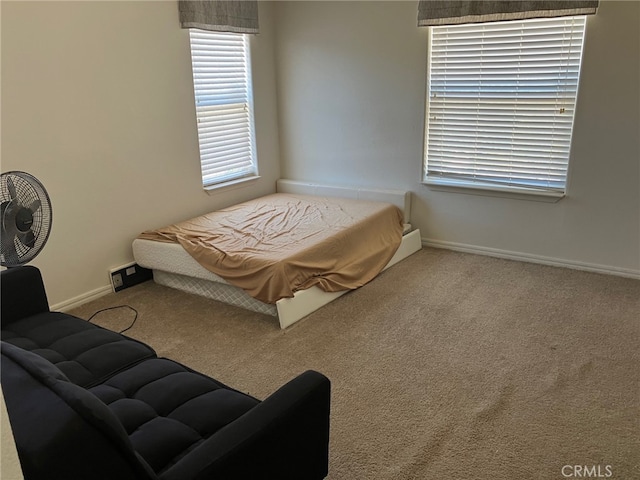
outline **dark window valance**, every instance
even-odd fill
[[[180,21],[182,28],[196,28],[210,31],[244,33],[258,33],[258,5],[257,0],[179,0],[178,4]]]
[[[418,26],[431,26],[511,20],[518,20],[534,18],[595,14],[598,6],[599,0],[566,0],[556,1],[548,0],[534,1],[504,0],[500,1],[484,0],[477,1],[473,0],[446,1],[438,0],[420,0],[418,8]]]

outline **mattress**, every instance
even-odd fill
[[[264,197],[183,222],[143,233],[134,242],[134,257],[139,264],[148,268],[240,287],[262,302],[272,304],[282,298],[291,298],[296,291],[316,286],[327,292],[332,292],[357,288],[375,277],[393,256],[401,242],[403,230],[403,215],[398,207],[387,203],[278,193]]]
[[[178,243],[161,242],[137,238],[133,243],[133,251],[136,262],[143,267],[176,274],[210,281],[225,284],[229,283],[219,276],[203,267]]]

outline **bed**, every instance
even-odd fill
[[[260,198],[173,225],[144,232],[133,242],[134,258],[139,265],[152,269],[155,283],[276,317],[282,330],[344,294],[367,283],[378,274],[421,248],[420,232],[410,226],[410,193],[400,191],[341,187],[279,179],[276,194]]]

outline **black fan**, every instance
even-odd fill
[[[13,267],[25,264],[32,260],[41,250],[48,239],[52,223],[52,210],[49,196],[41,183],[34,177],[28,173],[16,171],[1,174],[0,181],[1,253],[0,258],[2,266]]]

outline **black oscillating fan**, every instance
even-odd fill
[[[1,247],[0,262],[2,266],[13,267],[23,265],[34,259],[44,246],[49,236],[52,223],[52,210],[49,196],[41,183],[34,177],[28,173],[17,171],[11,171],[0,175],[0,189]]]

